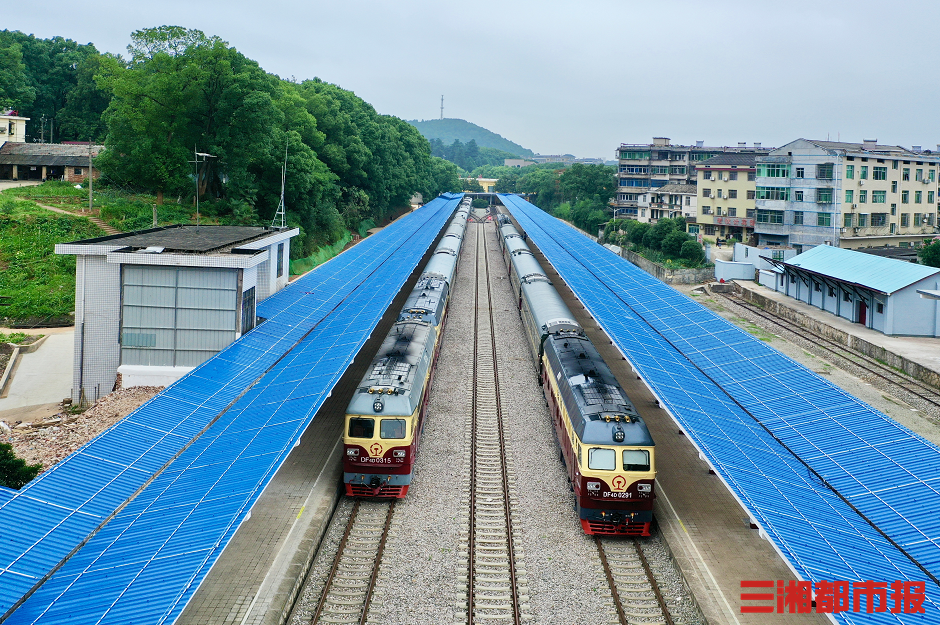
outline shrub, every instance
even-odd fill
[[[474,198],[471,203],[473,208],[487,208],[489,205],[489,200],[482,198]]]
[[[675,258],[680,256],[681,250],[684,243],[691,239],[688,234],[678,230],[674,230],[667,235],[663,240],[661,245],[663,253],[670,258]]]
[[[33,479],[39,473],[42,468],[42,464],[29,465],[21,458],[16,457],[12,445],[5,443],[0,443],[0,486],[15,489],[19,489]]]
[[[681,247],[680,256],[687,261],[698,264],[704,262],[704,251],[702,245],[694,240],[686,240]]]

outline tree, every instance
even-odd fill
[[[0,443],[0,486],[15,489],[20,489],[35,477],[42,468],[42,464],[29,465],[21,458],[16,457],[12,445],[5,443]]]
[[[438,157],[432,157],[430,162],[431,170],[431,186],[430,199],[442,193],[453,192],[458,192],[462,190],[462,183],[459,178],[457,166],[450,162]]]
[[[34,88],[29,85],[26,67],[23,61],[22,46],[14,42],[7,31],[1,31],[0,36],[0,107],[9,107],[25,113],[33,102],[36,96]]]
[[[644,245],[644,241],[651,228],[651,224],[644,222],[633,221],[629,225],[628,236],[631,242],[636,245]]]
[[[565,200],[574,201],[595,198],[601,204],[606,205],[614,195],[616,191],[616,181],[614,168],[603,165],[587,165],[576,163],[564,170],[559,177],[559,187]]]
[[[922,264],[933,267],[937,267],[940,268],[940,240],[935,240],[931,243],[924,246],[917,252]]]
[[[700,243],[694,240],[687,240],[682,245],[680,253],[680,257],[692,263],[699,264],[704,261],[704,251]]]
[[[659,220],[649,231],[644,237],[643,245],[653,250],[661,250],[663,241],[671,233],[676,230],[676,225],[674,221],[667,218]]]
[[[474,193],[482,193],[484,190],[476,178],[468,178],[462,180],[463,184],[463,191]]]
[[[685,232],[678,230],[674,230],[666,235],[662,242],[661,247],[664,254],[669,258],[676,258],[680,256],[684,243],[690,240],[690,236]]]

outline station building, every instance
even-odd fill
[[[288,284],[290,239],[300,233],[298,229],[227,226],[186,226],[176,225],[55,245],[56,254],[76,255],[76,291],[73,402],[93,401],[113,390],[117,373],[122,373],[122,386],[169,385],[256,326],[256,304]]]
[[[833,314],[887,335],[940,337],[940,306],[938,300],[923,298],[918,291],[934,291],[940,289],[940,269],[821,244],[786,260],[763,257],[774,265],[774,270],[760,270],[760,283]]]

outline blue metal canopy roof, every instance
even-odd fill
[[[36,591],[10,618],[13,623],[64,619],[70,622],[128,621],[131,613],[150,623],[160,611],[160,620],[175,619],[235,530],[387,307],[459,201],[460,195],[447,195],[401,219],[305,276],[260,305],[258,314],[269,319],[0,505],[0,604],[5,612],[32,589]],[[76,548],[80,547],[44,585],[41,581]],[[160,591],[154,592],[153,581],[160,579]],[[97,599],[90,603],[86,591]]]
[[[935,477],[939,457],[936,448],[874,410],[595,243],[572,228],[513,195],[499,197],[707,459],[745,509],[760,523],[779,552],[805,580],[922,580],[928,584],[926,615],[840,614],[840,622],[940,622],[940,609],[929,588],[936,588],[934,551],[937,532]]]
[[[940,273],[940,269],[903,261],[825,245],[820,245],[784,261],[777,261],[782,264],[867,288],[888,295],[923,279]]]

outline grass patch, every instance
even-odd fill
[[[760,340],[769,343],[775,338],[775,335],[746,319],[738,317],[732,317],[731,321]]]
[[[54,248],[56,243],[100,236],[104,234],[99,228],[86,219],[58,214],[39,207],[33,201],[25,200],[10,192],[39,187],[19,187],[0,194],[0,268],[0,300],[4,305],[0,307],[0,316],[12,322],[37,322],[53,320],[66,321],[74,308],[75,274],[75,256],[55,255]]]
[[[0,332],[0,343],[22,344],[26,342],[33,343],[44,335],[29,335],[19,332],[14,332],[7,334]]]

